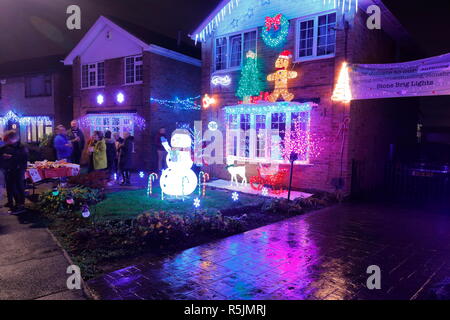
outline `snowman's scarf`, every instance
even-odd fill
[[[176,162],[178,161],[178,157],[179,151],[177,150],[171,150],[170,153],[170,158],[172,162]]]

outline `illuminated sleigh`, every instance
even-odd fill
[[[284,180],[288,173],[288,170],[284,169],[276,169],[269,167],[263,167],[261,164],[257,169],[258,175],[250,178],[250,185],[253,189],[257,191],[261,191],[265,185],[271,186],[270,193],[278,195],[284,193],[285,191],[282,186]]]

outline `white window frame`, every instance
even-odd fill
[[[54,129],[54,122],[52,119],[46,120],[37,119],[36,120],[32,120],[29,124],[25,125],[25,133],[26,139],[25,139],[27,143],[36,143],[41,142],[45,135],[49,135],[53,133],[54,132],[53,127]]]
[[[304,61],[324,59],[331,58],[335,57],[336,53],[337,42],[335,40],[335,48],[334,53],[325,55],[317,56],[318,39],[319,17],[322,16],[331,14],[336,13],[336,27],[338,24],[338,20],[339,14],[334,10],[328,11],[317,14],[299,18],[296,20],[295,33],[295,62],[300,62]],[[311,56],[299,57],[300,41],[300,29],[301,23],[310,20],[314,21],[313,47],[313,52]],[[336,38],[336,32],[335,35]]]
[[[105,67],[106,67],[105,61],[99,61],[97,62],[89,63],[85,63],[80,66],[80,86],[82,90],[100,88],[104,88],[106,84],[106,71]],[[104,82],[105,84],[101,86],[98,85],[98,65],[103,62],[103,68]],[[92,66],[95,65],[95,86],[90,86],[90,81],[89,77],[90,71],[90,67]],[[83,87],[83,69],[84,65],[88,67],[88,75],[87,77],[88,85],[87,87]]]
[[[124,58],[124,85],[129,85],[142,84],[143,82],[143,74],[142,76],[142,80],[137,81],[136,78],[137,70],[137,66],[142,66],[142,70],[143,68],[143,55],[136,55],[132,56],[128,56]],[[131,59],[129,58],[133,58],[134,73],[134,77],[133,82],[127,82],[127,59]],[[141,60],[140,61],[136,61],[136,58],[141,58]]]
[[[226,114],[226,158],[241,162],[254,163],[269,163],[288,164],[289,161],[281,159],[282,160],[271,159],[271,140],[268,138],[271,137],[272,113],[286,113],[286,133],[291,130],[292,124],[292,114],[297,113],[304,112],[308,114],[307,131],[310,132],[311,128],[311,110],[305,110],[301,111],[280,111],[265,113],[250,113],[250,157],[244,157],[241,153],[241,144],[245,142],[241,137],[241,113],[236,114],[237,116],[237,129],[229,129],[229,116],[233,114]],[[266,115],[265,130],[265,153],[264,157],[257,157],[256,154],[257,143],[256,134],[256,115]],[[310,159],[295,161],[295,164],[310,165]],[[234,146],[234,138],[237,137],[237,156],[231,153]]]
[[[135,131],[134,114],[114,113],[110,113],[106,114],[102,113],[100,114],[91,114],[87,115],[89,123],[90,133],[91,137],[93,133],[96,130],[104,132],[109,129],[113,133],[117,131],[113,131],[113,127],[118,127],[120,135],[122,138],[125,131],[130,132],[130,136],[134,136]],[[114,118],[119,118],[120,123],[116,126],[113,125],[112,120]],[[105,117],[109,119],[109,124],[104,125],[104,121]],[[101,118],[101,124],[97,124],[96,118]],[[130,121],[131,125],[125,124],[124,120]],[[131,130],[123,130],[127,127],[131,127]]]
[[[255,52],[257,55],[258,45],[258,27],[250,29],[218,36],[213,39],[212,63],[212,68],[213,74],[217,73],[218,74],[233,71],[240,70],[245,60],[246,52],[244,52],[244,34],[252,32],[256,32],[255,37]],[[230,67],[231,55],[229,51],[230,45],[230,38],[237,35],[241,35],[241,62],[240,66]],[[220,38],[227,38],[226,43],[227,43],[225,56],[226,62],[226,68],[218,70],[216,70],[216,40]]]

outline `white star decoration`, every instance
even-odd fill
[[[249,8],[246,14],[245,15],[249,20],[252,16],[253,18],[254,13],[254,9],[253,8]]]
[[[233,192],[232,195],[232,197],[233,201],[237,201],[239,198],[239,194],[237,192]]]
[[[238,19],[233,19],[231,23],[230,22],[231,27],[235,29],[239,27],[238,26],[239,23]]]
[[[262,195],[264,196],[268,196],[268,190],[265,186],[262,190]]]

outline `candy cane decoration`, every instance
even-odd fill
[[[153,173],[149,175],[148,182],[147,195],[150,196],[152,194],[153,190],[153,182],[158,179],[158,174],[154,173]]]
[[[199,195],[202,195],[204,198],[206,194],[206,183],[210,178],[209,174],[202,171],[199,174]],[[202,182],[203,179],[203,184]]]

